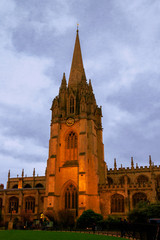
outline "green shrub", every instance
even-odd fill
[[[94,224],[95,225],[98,225],[99,222],[103,220],[103,218],[101,214],[96,213],[92,210],[88,210],[84,211],[82,215],[77,219],[77,228],[81,229],[92,228]]]
[[[155,203],[141,202],[136,206],[136,208],[129,212],[128,216],[128,220],[133,223],[140,223],[149,222],[147,221],[151,218],[160,218],[160,202]]]

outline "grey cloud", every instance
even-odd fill
[[[24,168],[32,174],[32,168],[38,166],[40,170],[43,166],[37,164],[41,163],[45,165],[48,152],[49,128],[51,115],[49,110],[53,98],[57,95],[63,72],[65,72],[68,79],[70,69],[76,31],[76,22],[80,24],[79,29],[82,51],[87,78],[91,78],[98,105],[102,105],[104,134],[105,158],[109,166],[113,167],[113,158],[117,157],[119,167],[121,162],[126,166],[130,166],[130,157],[133,156],[140,165],[148,164],[148,155],[151,154],[154,162],[158,163],[160,134],[159,97],[160,86],[159,81],[160,74],[159,67],[160,46],[159,35],[159,25],[160,21],[159,12],[160,5],[159,1],[141,0],[132,1],[128,0],[121,1],[117,0],[103,0],[99,2],[90,0],[70,1],[59,0],[55,1],[49,0],[14,0],[15,6],[9,7],[10,2],[8,2],[8,11],[1,11],[3,38],[2,44],[3,50],[11,51],[9,55],[4,53],[0,62],[4,62],[4,56],[10,57],[15,55],[19,58],[25,57],[25,64],[32,60],[28,57],[34,56],[32,63],[38,59],[48,59],[51,63],[46,63],[43,69],[43,61],[34,66],[33,72],[41,70],[39,74],[32,76],[32,72],[25,70],[25,81],[18,79],[18,85],[16,81],[18,75],[9,74],[12,79],[8,81],[2,71],[4,82],[1,86],[4,94],[0,104],[0,137],[12,145],[11,139],[16,139],[16,143],[19,147],[19,152],[8,149],[1,145],[1,161],[6,162],[2,169],[13,167],[12,173],[17,174],[13,166],[17,164],[19,168]],[[23,62],[15,61],[21,66],[15,71],[23,72]],[[35,92],[30,93],[32,89],[25,85],[35,81],[33,85]],[[22,91],[29,91],[21,100],[23,104],[19,104]],[[39,76],[41,80],[41,85],[36,92]],[[4,178],[4,170],[0,169],[2,182]],[[44,76],[50,81],[43,86]],[[23,145],[30,148],[27,154],[24,150]],[[7,72],[10,66],[3,66],[0,71],[5,67]],[[13,105],[13,98],[17,98]],[[10,85],[15,88],[10,90]],[[13,65],[14,57],[11,62]],[[19,98],[15,97],[20,94]]]

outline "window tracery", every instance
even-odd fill
[[[77,160],[77,151],[78,139],[76,133],[72,131],[73,132],[70,132],[66,138],[66,160],[68,161]]]
[[[111,201],[111,213],[114,212],[124,212],[124,197],[122,195],[118,194],[114,194],[113,196],[112,194]]]
[[[132,198],[133,206],[133,207],[137,207],[135,206],[141,201],[145,202],[146,200],[147,202],[147,198],[146,194],[145,194],[141,192],[137,193],[135,193]]]
[[[14,213],[18,213],[18,211],[19,199],[16,197],[11,197],[9,200],[9,213],[12,213],[10,212]]]
[[[26,197],[25,200],[25,212],[30,212],[34,213],[35,211],[35,198],[33,197]]]
[[[65,191],[65,209],[76,209],[77,211],[78,202],[78,198],[77,191],[76,187],[72,184],[68,185],[68,186]]]
[[[122,186],[125,182],[125,179],[123,175],[122,177],[120,177],[119,181]],[[127,182],[129,185],[130,181],[130,178],[128,176],[127,178]]]

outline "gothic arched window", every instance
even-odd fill
[[[119,181],[122,186],[125,182],[125,179],[123,175],[122,177],[120,177]],[[129,185],[130,181],[130,178],[128,176],[127,178],[127,182]]]
[[[134,207],[136,207],[137,204],[142,201],[144,202],[147,201],[147,197],[146,194],[145,194],[141,192],[137,193],[135,193],[132,198],[133,206]]]
[[[18,184],[16,184],[11,188],[15,189],[18,188]]]
[[[32,188],[30,184],[27,184],[23,187],[26,188]]]
[[[37,183],[35,187],[38,188],[44,188],[44,186],[40,183],[38,183],[38,185]]]
[[[12,213],[10,212],[14,213],[18,213],[18,211],[19,199],[16,197],[11,197],[9,200],[9,213]]]
[[[69,161],[73,160],[77,160],[77,151],[78,139],[76,133],[72,131],[72,132],[69,133],[66,138],[66,160]]]
[[[118,194],[114,194],[113,196],[112,194],[111,201],[111,213],[116,212],[124,212],[124,197],[122,195]]]
[[[144,175],[140,175],[137,179],[137,181],[139,184],[143,184],[148,182],[148,177]]]
[[[71,114],[74,113],[74,99],[71,95],[70,100],[70,112]]]
[[[73,209],[77,210],[78,204],[78,198],[77,191],[76,187],[72,184],[68,185],[68,186],[65,191],[65,209]]]
[[[111,177],[107,177],[108,184],[111,185],[113,184],[113,179]]]
[[[0,210],[2,210],[2,198],[0,198]]]
[[[35,211],[35,198],[33,197],[26,197],[25,200],[25,212],[30,212],[34,213]]]

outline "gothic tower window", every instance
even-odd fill
[[[0,210],[2,210],[2,198],[0,198]]]
[[[33,197],[26,197],[25,202],[25,212],[30,212],[34,213],[35,211],[35,198]]]
[[[74,210],[76,211],[76,215],[77,215],[78,201],[77,189],[76,188],[73,184],[69,184],[66,189],[65,192],[65,209],[68,210]]]
[[[70,113],[73,114],[74,112],[74,99],[71,95],[70,102]]]
[[[134,207],[136,207],[137,204],[142,201],[144,202],[147,201],[147,197],[146,194],[139,192],[140,193],[135,193],[132,198],[133,206]]]
[[[112,194],[111,201],[111,213],[116,212],[114,213],[119,212],[124,212],[124,197],[122,195],[118,194],[114,194],[113,196]]]
[[[9,200],[9,213],[12,213],[10,212],[14,213],[18,213],[18,207],[19,201],[17,197],[11,197]]]
[[[72,131],[72,132],[69,133],[66,138],[66,160],[68,161],[77,160],[77,145],[78,145],[77,143],[78,139],[76,133]]]

